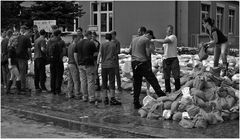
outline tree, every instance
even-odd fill
[[[33,6],[32,4],[31,11],[32,11],[31,14],[32,20],[56,20],[58,26],[60,26],[64,28],[66,28],[73,29],[74,19],[76,19],[86,13],[84,11],[83,13],[82,5],[76,4],[75,3],[77,2],[71,1],[37,1]]]
[[[20,21],[20,14],[21,8],[20,4],[23,2],[19,1],[1,1],[1,29],[5,29],[12,28],[14,26],[19,26],[20,24],[19,19]]]

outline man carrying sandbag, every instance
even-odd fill
[[[172,72],[175,82],[175,89],[176,91],[180,89],[180,70],[179,61],[177,57],[177,39],[175,35],[173,33],[173,27],[172,25],[168,25],[166,31],[167,35],[165,39],[152,39],[152,41],[158,42],[163,44],[164,49],[163,62],[163,70],[165,82],[166,93],[171,93],[171,89],[170,82],[171,72]]]

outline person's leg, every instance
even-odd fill
[[[57,69],[56,84],[56,91],[59,95],[61,93],[61,89],[62,83],[63,78],[64,66],[62,61],[61,61],[57,63]]]
[[[14,68],[10,69],[10,78],[7,84],[6,91],[7,95],[8,94],[10,93],[11,85],[12,87],[14,76],[13,69]]]
[[[40,89],[39,85],[40,77],[40,65],[41,67],[40,63],[40,59],[38,58],[34,60],[34,78],[35,90],[39,90]]]
[[[57,71],[56,66],[54,63],[50,63],[50,80],[51,92],[54,94],[56,94],[56,82],[55,84],[56,80],[56,69]]]
[[[95,102],[95,67],[93,66],[89,66],[86,68],[87,80],[87,85],[88,89],[89,101],[91,103]]]
[[[109,104],[109,101],[107,93],[107,86],[108,78],[107,69],[106,68],[102,68],[101,73],[102,79],[102,83],[103,95],[102,95],[104,98],[104,104],[107,105]]]
[[[16,82],[17,90],[17,94],[20,94],[21,92],[21,77],[18,69],[17,66],[13,65],[12,71],[14,76],[16,77]]]
[[[21,86],[24,91],[27,87],[26,82],[26,76],[28,64],[28,61],[25,59],[18,59],[18,63],[19,69],[21,80]]]
[[[143,75],[153,88],[158,96],[158,97],[163,96],[165,96],[165,93],[162,91],[160,86],[156,77],[152,71],[151,67],[146,63],[147,64],[143,64],[141,67],[141,74]]]
[[[81,87],[81,91],[83,94],[83,99],[86,103],[88,100],[88,96],[87,83],[87,79],[86,70],[85,66],[81,66],[80,64],[79,69],[80,75]]]
[[[70,98],[72,97],[74,84],[73,81],[73,72],[72,67],[73,69],[72,65],[74,64],[68,64],[68,72],[69,70],[68,82],[67,89],[68,87],[67,97]]]
[[[117,87],[118,91],[122,91],[121,83],[120,70],[119,66],[115,68],[115,73],[117,82],[117,86],[118,88]]]
[[[71,65],[72,69],[72,77],[74,85],[74,93],[75,97],[81,97],[82,95],[80,92],[80,80],[78,79],[80,79],[79,75],[79,71],[78,70],[77,65],[73,64]]]
[[[228,48],[228,43],[227,42],[222,44],[221,45],[221,56],[223,64],[223,75],[221,76],[225,76],[227,73],[228,68],[227,57],[229,46]]]
[[[132,62],[133,76],[133,84],[134,92],[133,96],[134,100],[133,104],[134,102],[134,107],[137,109],[141,108],[141,105],[139,101],[140,94],[141,90],[142,82],[142,76],[143,75],[140,73],[144,71],[141,71],[141,67],[138,66],[139,62],[134,61]]]
[[[178,58],[175,58],[172,63],[171,66],[172,72],[175,82],[175,91],[179,90],[181,86],[180,85],[180,69],[179,62]]]
[[[169,59],[164,59],[163,62],[163,71],[165,82],[165,92],[170,93],[171,91],[170,79],[171,75],[171,67],[170,63],[169,65],[170,61]]]
[[[218,67],[219,63],[219,60],[221,52],[221,47],[218,45],[216,45],[214,49],[214,67]]]
[[[41,58],[40,61],[39,74],[40,72],[40,83],[42,91],[47,91],[47,89],[45,85],[46,79],[46,71],[45,64],[45,60]]]
[[[95,61],[95,69],[96,67],[95,72],[96,70],[95,75],[95,79],[96,87],[97,85],[96,91],[100,91],[101,89],[100,85],[100,81],[98,71],[99,66]]]
[[[115,94],[115,78],[116,72],[115,74],[116,68],[109,68],[109,81],[110,95],[110,99],[111,97],[110,101],[110,105],[121,105],[121,101],[120,103],[117,99],[116,101]]]
[[[2,72],[2,74],[4,89],[7,85],[8,80],[9,76],[9,73],[8,64],[5,64],[1,66],[2,70],[1,69]]]

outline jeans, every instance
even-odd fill
[[[122,90],[121,85],[121,80],[120,73],[119,69],[120,71],[119,67],[119,66],[115,68],[115,75],[116,77],[118,90],[121,91]]]
[[[27,88],[26,81],[26,76],[28,68],[28,60],[24,59],[18,59],[18,65],[20,74],[21,84],[22,88],[25,89]]]
[[[51,86],[50,84],[51,88],[51,92],[54,93],[60,93],[61,91],[61,87],[63,78],[64,66],[62,61],[58,61],[54,62],[50,62],[50,74],[51,74],[50,78]]]
[[[228,50],[229,46],[228,48],[228,44],[227,42],[225,43],[219,44],[215,46],[214,51],[214,67],[218,67],[220,57],[221,55],[222,61],[222,62],[225,66],[227,63],[227,58]]]
[[[83,96],[86,100],[87,98],[91,101],[95,100],[95,68],[96,70],[95,66],[91,66],[79,65],[80,78],[81,84],[81,91],[83,94]]]
[[[1,65],[1,69],[3,81],[3,85],[6,86],[7,86],[7,84],[10,74],[8,67],[8,64],[3,64],[5,65]]]
[[[102,87],[103,89],[107,89],[108,87],[108,80],[109,82],[109,89],[111,90],[115,90],[115,68],[102,68]]]
[[[46,89],[45,84],[46,81],[45,62],[46,64],[45,59],[41,58],[36,58],[34,61],[34,77],[35,89],[39,89],[39,84],[40,82],[41,89]]]
[[[68,84],[68,96],[72,96],[73,94],[73,87],[74,89],[74,96],[78,96],[76,97],[80,96],[80,78],[78,68],[76,64],[68,64],[69,75]]]
[[[147,81],[148,81],[155,91],[158,96],[165,96],[164,92],[162,91],[157,79],[152,71],[152,68],[150,63],[149,62],[149,61],[146,62],[132,61],[133,79],[134,96],[134,102],[135,104],[139,103],[139,98],[141,90],[142,82],[142,77],[145,77]]]

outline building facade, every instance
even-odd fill
[[[133,36],[137,34],[138,27],[143,26],[154,31],[156,38],[165,38],[166,26],[170,24],[175,27],[175,33],[178,38],[178,44],[188,47],[196,47],[198,43],[202,41],[206,41],[207,37],[206,32],[202,25],[202,19],[207,16],[209,16],[214,19],[217,27],[227,36],[232,43],[232,46],[238,47],[239,43],[239,1],[167,1],[99,1],[80,1],[79,4],[82,5],[84,10],[86,14],[78,20],[78,26],[81,26],[84,30],[88,29],[89,25],[94,25],[101,29],[97,31],[98,35],[100,33],[103,39],[104,34],[113,30],[117,31],[117,36],[121,43],[123,47],[127,47],[130,43]]]

